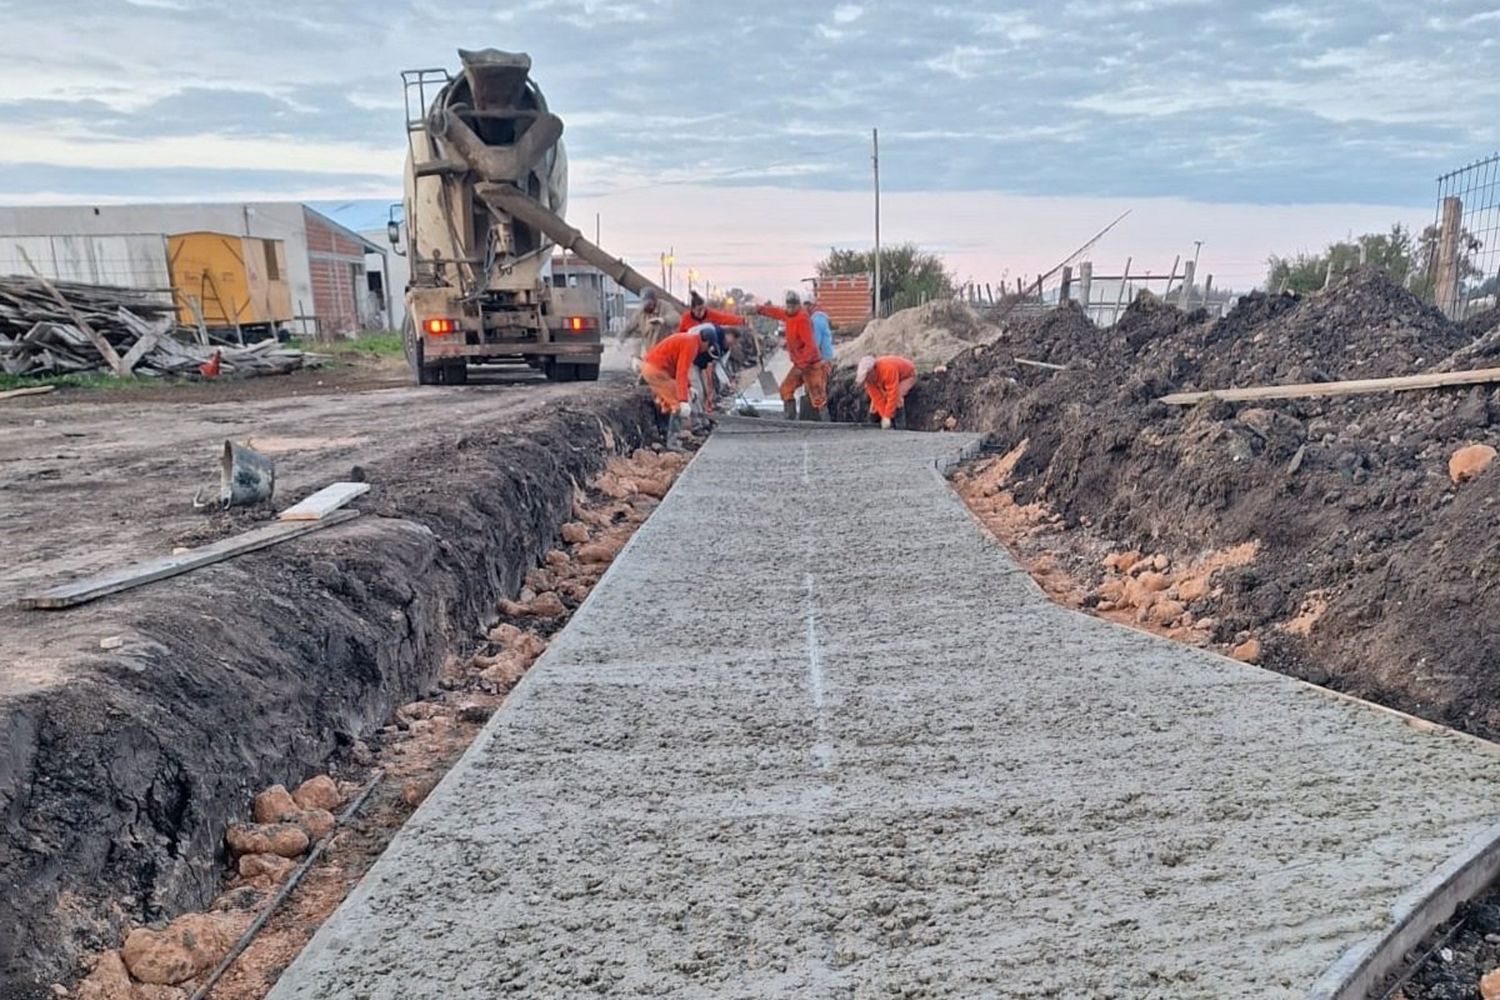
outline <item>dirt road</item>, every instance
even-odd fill
[[[380,725],[433,681],[445,658],[464,653],[572,514],[574,490],[617,452],[647,442],[654,433],[648,404],[625,380],[569,387],[511,380],[458,389],[389,387],[366,376],[321,386],[309,376],[226,387],[223,399],[196,388],[8,401],[0,412],[0,623],[5,665],[0,681],[0,995],[28,999],[71,977],[79,954],[115,947],[125,927],[156,922],[207,903],[221,886],[223,829],[243,816],[252,792],[273,783],[295,784]],[[372,485],[356,520],[276,547],[64,612],[21,612],[9,602],[24,589],[238,531],[273,511],[215,515],[191,509],[194,489],[212,482],[224,438],[250,439],[277,459],[279,507],[361,467]]]
[[[408,386],[403,371],[366,370],[353,377],[340,371],[254,380],[223,387],[203,386],[110,393],[67,392],[31,401],[14,399],[0,409],[0,490],[6,499],[0,521],[0,544],[7,556],[0,580],[0,605],[12,603],[21,591],[61,577],[92,572],[216,537],[272,514],[268,511],[231,517],[192,509],[193,494],[201,487],[209,500],[217,496],[218,459],[224,440],[248,441],[276,459],[278,507],[286,506],[324,485],[409,445],[413,439],[435,432],[460,437],[469,424],[597,396],[600,386],[553,385],[530,375],[494,376],[481,386],[438,390]]]
[[[1262,670],[1057,608],[980,528],[932,468],[967,438],[822,428],[800,430],[767,422],[716,434],[485,732],[275,989],[272,1000],[549,996],[1087,997],[1300,998],[1343,953],[1387,922],[1392,905],[1500,814],[1500,754],[1471,738],[1413,728],[1397,717]]]

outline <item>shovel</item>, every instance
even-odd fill
[[[767,357],[765,348],[758,334],[751,326],[751,334],[755,341],[757,353],[758,383],[763,394],[769,398],[776,396],[779,392],[779,384],[773,375],[766,370],[765,365]]]

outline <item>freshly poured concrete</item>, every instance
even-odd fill
[[[985,534],[931,468],[967,442],[963,437],[762,425],[719,431],[501,712],[277,986],[272,1000],[581,996],[1298,998],[1345,949],[1385,924],[1392,904],[1500,815],[1500,755],[1470,739],[1418,731],[1392,715],[1333,698],[1276,675],[1056,608]]]

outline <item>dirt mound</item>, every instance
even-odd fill
[[[1180,336],[1186,327],[1202,323],[1207,319],[1207,311],[1200,309],[1190,314],[1172,306],[1148,291],[1142,291],[1111,329],[1111,335],[1129,348],[1136,349],[1154,343],[1169,342]]]
[[[1070,308],[1018,326],[997,342],[972,349],[920,382],[908,402],[912,427],[985,430],[994,453],[1013,455],[1004,491],[1017,508],[1045,510],[1063,526],[1046,551],[1094,587],[1104,582],[1100,553],[1132,549],[1163,554],[1185,566],[1211,551],[1258,542],[1255,562],[1221,571],[1212,591],[1183,602],[1183,619],[1206,624],[1205,638],[1226,652],[1256,640],[1263,664],[1490,737],[1500,735],[1500,637],[1478,624],[1500,616],[1500,545],[1491,538],[1500,492],[1500,467],[1493,466],[1459,486],[1449,478],[1449,456],[1468,444],[1500,445],[1500,390],[1490,387],[1233,404],[1213,400],[1192,408],[1165,407],[1155,397],[1173,389],[1405,374],[1468,358],[1484,344],[1376,272],[1362,269],[1331,290],[1306,297],[1251,295],[1215,324],[1143,297],[1112,330],[1090,332]],[[1022,358],[1067,364],[1063,371],[1022,367]]]
[[[1249,304],[1246,315],[1229,317],[1209,330],[1197,378],[1199,388],[1310,382],[1405,375],[1426,369],[1473,338],[1374,267],[1352,271],[1327,292],[1298,301],[1288,309],[1284,296]],[[1256,309],[1271,314],[1257,322]]]
[[[1471,337],[1477,337],[1500,330],[1500,304],[1471,315],[1460,324],[1464,332]]]
[[[853,364],[860,356],[896,354],[910,358],[920,365],[942,364],[974,344],[991,339],[999,334],[999,329],[987,323],[970,307],[962,302],[943,300],[898,312],[887,318],[870,322],[859,336],[838,347],[838,359],[844,364]]]

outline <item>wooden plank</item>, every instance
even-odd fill
[[[45,386],[24,387],[0,392],[0,400],[4,400],[18,397],[47,394],[53,392],[57,387],[53,385],[43,385]]]
[[[122,360],[111,344],[88,324],[50,280],[44,276],[31,260],[19,243],[16,248],[27,265],[60,306],[67,312],[74,322],[90,340],[114,373],[119,376],[124,374]]]
[[[17,606],[27,610],[55,610],[77,606],[105,596],[185,573],[346,521],[358,516],[359,511],[342,511],[322,520],[287,523],[278,522],[180,554],[155,558],[120,569],[108,571],[21,597]]]
[[[280,521],[315,521],[325,519],[327,516],[370,490],[370,483],[338,482],[324,488],[282,512],[279,516]]]
[[[119,311],[119,319],[138,333],[138,339],[122,359],[122,374],[129,375],[141,358],[155,348],[157,344],[173,327],[173,322],[169,319],[160,320],[154,327],[141,321],[122,306]]]
[[[1175,393],[1160,397],[1159,401],[1168,405],[1188,406],[1210,398],[1233,402],[1273,399],[1302,398],[1403,391],[1500,382],[1500,367],[1466,371],[1425,373],[1418,375],[1316,383],[1308,383]]]

